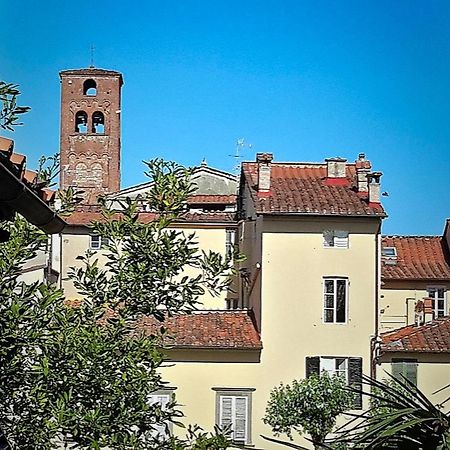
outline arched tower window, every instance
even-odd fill
[[[98,133],[102,134],[105,132],[104,119],[104,115],[101,111],[97,111],[93,113],[92,118],[92,133]]]
[[[75,132],[78,133],[87,133],[87,121],[88,117],[86,112],[84,111],[78,111],[75,116]]]
[[[83,88],[83,94],[89,96],[96,96],[97,94],[97,88],[96,81],[92,79],[87,79],[89,80],[84,81]]]

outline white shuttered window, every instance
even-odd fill
[[[222,395],[220,398],[220,425],[222,428],[231,424],[232,434],[232,440],[237,443],[248,443],[248,425],[249,420],[248,415],[248,404],[249,398],[246,396],[229,396]]]
[[[170,394],[153,394],[149,396],[149,402],[151,405],[158,404],[160,405],[162,410],[166,409],[169,402],[170,402],[171,398]],[[167,427],[163,424],[158,425],[154,425],[154,430],[153,434],[155,437],[158,436],[164,438],[168,437]]]

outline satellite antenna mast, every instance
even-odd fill
[[[90,68],[94,68],[95,67],[94,64],[94,58],[95,48],[93,44],[91,44],[91,53],[90,64]]]

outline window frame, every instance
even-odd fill
[[[151,397],[168,397],[167,403],[173,402],[174,398],[174,392],[176,388],[166,388],[164,389],[160,389],[153,392],[149,395],[149,401]],[[164,425],[155,425],[155,427],[160,428],[164,428],[164,435],[161,437],[166,438],[173,434],[173,424],[170,420],[167,425],[167,427]],[[159,433],[158,429],[154,429],[156,430],[151,430],[152,434],[155,431],[154,438],[163,433]],[[162,409],[164,406],[162,403]],[[153,402],[153,404],[158,402]]]
[[[236,420],[236,417],[232,417],[232,442],[236,444],[252,445],[252,394],[255,390],[255,388],[237,388],[213,387],[212,390],[216,392],[215,409],[215,421],[216,425],[221,426],[222,422],[222,398],[231,398],[234,405],[234,413],[235,411],[235,403],[237,398],[246,398],[245,437],[244,441],[234,439],[234,424]]]
[[[348,230],[343,230],[334,229],[330,230],[324,230],[322,234],[323,240],[323,248],[342,249],[348,249],[350,246],[349,234],[350,234]],[[346,234],[345,239],[346,246],[341,245],[337,245],[337,242],[339,242],[339,239],[344,239],[344,237],[338,235],[340,234]],[[328,238],[332,239],[326,239],[328,234]]]
[[[89,249],[92,250],[97,251],[105,248],[105,246],[109,244],[110,241],[109,238],[94,234],[89,234],[90,238]],[[93,244],[94,238],[98,238],[98,246],[94,246]]]
[[[225,230],[226,232],[225,253],[225,256],[230,259],[233,259],[234,252],[236,239],[236,230],[234,229],[228,228]]]
[[[447,289],[445,285],[430,285],[426,287],[427,295],[430,299],[431,297],[433,301],[433,318],[436,319],[440,317],[444,317],[448,315],[448,300]],[[438,300],[441,298],[434,297],[430,295],[430,289],[434,289],[437,294],[438,290],[442,289],[444,294],[443,299],[444,302],[443,313],[442,315],[439,315],[439,311],[443,309],[438,308]]]
[[[346,384],[357,390],[357,392],[355,392],[353,405],[351,409],[357,410],[361,410],[363,406],[363,400],[361,391],[363,387],[362,381],[363,365],[364,361],[361,356],[346,356],[324,355],[322,356],[306,356],[305,361],[305,374],[307,378],[314,374],[320,376],[322,372],[321,367],[322,360],[329,359],[337,360],[342,359],[346,360]]]
[[[350,285],[348,277],[340,276],[324,276],[322,279],[322,323],[327,324],[344,325],[348,323],[349,293],[349,285]],[[337,322],[337,281],[341,281],[341,280],[345,281],[345,303],[344,308],[345,320]],[[333,281],[334,290],[331,294],[326,292],[326,281]],[[326,307],[326,295],[333,295],[333,308]],[[326,310],[333,310],[333,321],[326,321]]]
[[[395,371],[399,372],[399,376],[400,375],[404,376],[407,380],[411,382],[417,386],[418,376],[418,360],[413,358],[391,358],[391,374],[396,377]],[[414,367],[414,380],[411,380],[408,376],[407,369],[408,365],[410,367]],[[401,381],[405,381],[400,377],[399,377]],[[397,369],[401,366],[401,370]],[[394,366],[396,368],[394,371]]]
[[[345,381],[347,386],[349,382],[349,357],[322,356],[319,356],[319,369],[320,373],[325,371],[331,376],[341,376],[343,373]],[[334,362],[334,368],[331,370],[325,369],[322,364],[326,360]],[[344,361],[345,367],[343,370],[338,368],[338,361]]]

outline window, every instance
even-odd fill
[[[409,381],[415,385],[417,385],[417,360],[411,359],[392,359],[392,375],[397,378],[403,381],[403,376]]]
[[[327,372],[331,376],[339,376],[348,381],[347,364],[349,358],[338,358],[320,357],[320,372],[322,373],[323,371]]]
[[[319,375],[324,372],[326,372],[332,376],[342,376],[348,385],[356,389],[361,390],[362,386],[362,358],[358,357],[341,357],[319,356],[315,356],[311,357],[306,357],[306,376],[308,377],[314,374]],[[355,393],[354,400],[354,409],[362,409],[362,395]]]
[[[397,257],[396,247],[383,247],[382,250],[382,256],[390,258],[389,257],[393,258]]]
[[[102,134],[105,132],[105,128],[104,124],[105,122],[103,113],[99,111],[97,111],[93,113],[92,118],[92,133]]]
[[[239,309],[239,300],[234,298],[235,299],[231,298],[233,299],[226,299],[226,309],[229,310],[234,310]]]
[[[239,444],[251,444],[251,396],[254,389],[215,388],[212,389],[216,391],[216,423],[221,427],[225,427],[231,425],[231,438],[234,443]]]
[[[349,240],[347,231],[339,230],[325,230],[323,233],[323,243],[324,247],[344,248],[348,248]]]
[[[348,280],[344,278],[324,278],[324,312],[323,321],[326,323],[346,323],[347,307],[347,290]]]
[[[428,295],[432,300],[433,304],[433,310],[434,318],[442,317],[447,315],[448,313],[447,309],[446,288],[442,286],[437,286],[433,287],[427,287]]]
[[[105,246],[109,244],[109,239],[106,237],[101,236],[97,235],[91,235],[90,238],[90,249],[94,250],[98,250],[105,247]]]
[[[96,82],[92,79],[87,79],[83,84],[83,95],[92,96],[96,96],[97,94],[97,87]]]
[[[235,230],[227,229],[226,232],[226,257],[232,260],[234,251],[235,235]]]
[[[86,112],[82,111],[78,111],[75,116],[75,132],[78,133],[87,133],[87,119],[88,117]]]
[[[157,391],[149,396],[149,401],[150,405],[159,405],[162,412],[166,409],[168,404],[172,401],[172,392],[166,391]],[[161,437],[162,439],[167,438],[170,431],[170,424],[164,425],[166,424],[162,423],[153,426],[152,437]]]

